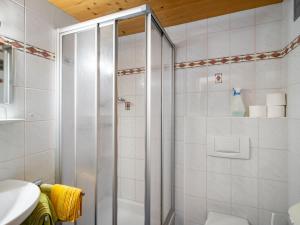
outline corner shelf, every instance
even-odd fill
[[[17,122],[26,121],[24,119],[18,118],[12,118],[10,119],[0,119],[0,125],[3,124],[13,123]]]

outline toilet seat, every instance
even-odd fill
[[[206,225],[249,225],[248,221],[245,219],[229,215],[222,214],[220,213],[210,212],[209,211],[207,220],[205,224]]]

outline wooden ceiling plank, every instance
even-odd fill
[[[148,3],[155,13],[163,26],[171,26],[191,22],[198,20],[240,11],[277,3],[282,2],[282,0],[202,0],[48,0],[48,1],[80,21],[84,21],[113,13]],[[121,35],[127,35],[143,31],[144,20],[140,18],[136,18],[131,20],[120,23],[120,30]]]

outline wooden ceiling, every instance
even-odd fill
[[[276,3],[282,2],[282,0],[47,0],[67,13],[80,21],[85,21],[134,7],[144,4],[149,4],[157,16],[159,20],[164,27],[190,22],[202,19],[226,14]],[[120,24],[119,29],[120,34],[125,35],[141,32],[144,28],[144,23],[143,18],[140,17],[125,21]]]

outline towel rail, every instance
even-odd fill
[[[32,182],[33,183],[39,187],[43,184],[43,183],[42,179],[38,179]],[[60,225],[64,222],[66,221],[59,221],[55,223],[58,225]],[[45,222],[48,221],[49,217],[47,216],[45,216],[44,220]],[[85,192],[81,192],[81,195],[84,196],[85,196]],[[75,221],[74,224],[75,225],[78,223]]]

